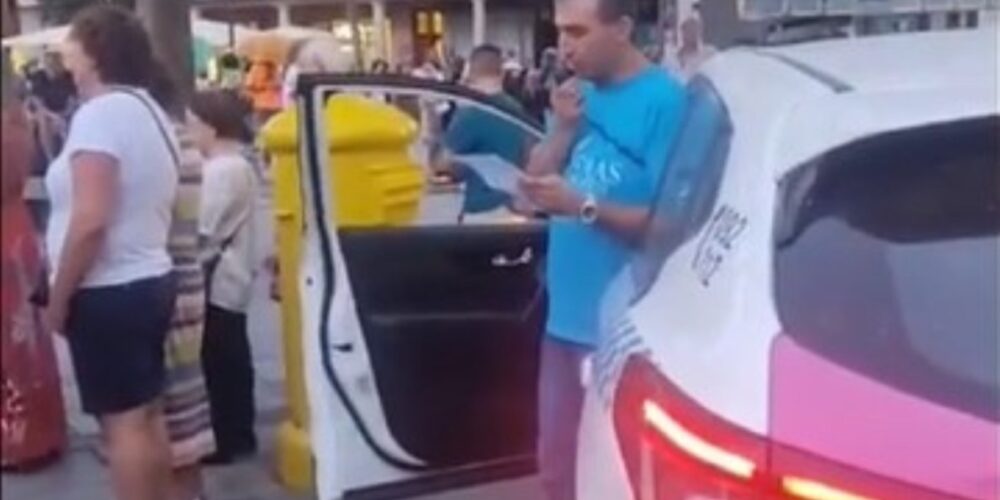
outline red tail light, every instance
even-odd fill
[[[626,367],[616,396],[615,423],[621,449],[638,500],[664,500],[700,498],[757,499],[765,492],[778,492],[778,484],[761,474],[767,469],[767,442],[738,428],[706,411],[671,384],[646,360],[636,357]]]
[[[675,420],[653,400],[646,400],[643,404],[644,420],[651,430],[657,432],[672,444],[692,458],[714,467],[720,471],[739,478],[749,480],[754,477],[757,466],[752,460],[714,445],[689,431],[681,424]]]
[[[778,446],[713,414],[688,397],[663,376],[652,364],[640,357],[633,357],[625,368],[616,397],[614,413],[616,432],[636,500],[750,499],[859,500],[899,500],[946,498],[914,487],[826,461],[800,451]],[[776,471],[775,456],[780,464]]]

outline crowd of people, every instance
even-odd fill
[[[19,300],[30,300],[43,314],[30,323],[36,332],[31,345],[52,343],[44,334],[57,333],[69,343],[82,410],[96,418],[101,431],[100,452],[109,465],[115,497],[124,500],[190,500],[203,497],[200,466],[226,464],[255,453],[253,371],[246,320],[251,286],[266,257],[258,252],[254,209],[266,174],[253,144],[251,106],[236,92],[221,89],[197,92],[185,105],[176,83],[156,59],[148,35],[133,13],[100,5],[76,15],[61,55],[47,55],[44,69],[29,68],[23,85],[8,73],[4,78],[4,191],[18,192],[30,175],[43,179],[44,199],[30,200],[49,208],[35,211],[35,220],[45,235],[43,246],[21,232],[17,241],[47,255],[50,270],[38,281],[20,289]],[[15,311],[24,306],[8,302],[8,286],[4,287],[4,345],[54,370],[8,334],[8,305]],[[5,194],[5,219],[22,204]],[[13,386],[12,365],[4,359],[4,384]],[[17,416],[4,412],[4,428],[14,428],[8,420]],[[10,263],[5,252],[5,280]],[[10,240],[5,222],[4,245]],[[7,116],[24,116],[18,123]]]
[[[248,80],[245,68],[227,84],[201,90],[184,103],[175,84],[156,59],[147,33],[131,12],[99,5],[75,17],[62,57],[46,57],[43,68],[26,68],[24,87],[4,79],[4,211],[25,177],[8,175],[16,170],[43,176],[48,210],[35,210],[35,221],[46,234],[44,249],[52,266],[29,295],[43,312],[41,330],[63,335],[69,344],[83,409],[98,420],[116,497],[121,500],[193,500],[203,497],[200,466],[230,463],[255,453],[253,367],[246,323],[251,287],[267,256],[256,249],[255,199],[266,184],[266,170],[254,145],[254,125],[292,101],[295,78],[305,73],[349,70],[342,57],[307,43],[296,45],[280,75],[275,66],[264,76],[266,99],[227,88]],[[596,345],[601,297],[645,230],[653,197],[680,124],[685,97],[683,83],[712,52],[701,41],[700,20],[683,23],[677,48],[663,65],[653,63],[633,44],[635,17],[633,1],[557,1],[560,48],[544,50],[536,66],[525,69],[511,53],[489,43],[475,48],[467,59],[452,57],[446,66],[430,55],[408,75],[466,85],[512,113],[531,116],[550,131],[543,142],[532,148],[514,125],[475,108],[439,109],[435,102],[423,108],[437,128],[440,151],[432,157],[433,173],[466,184],[465,213],[486,212],[501,206],[550,217],[550,244],[546,277],[550,303],[539,383],[539,464],[550,500],[575,499],[572,459],[583,394],[579,366]],[[494,190],[453,158],[471,154],[493,154],[523,168],[519,200]],[[369,71],[380,75],[394,71],[386,61],[375,61]],[[8,108],[27,111],[24,124],[8,118]],[[15,128],[31,132],[22,136],[7,133]]]

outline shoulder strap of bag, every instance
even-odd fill
[[[176,145],[171,139],[166,127],[162,122],[159,115],[152,104],[141,94],[133,89],[127,87],[117,86],[114,90],[133,97],[137,100],[149,111],[151,116],[159,131],[167,149],[173,160],[176,169],[180,171],[181,167],[180,152],[176,149]]]

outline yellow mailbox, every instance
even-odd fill
[[[418,128],[414,120],[396,108],[378,101],[350,95],[337,95],[328,100],[325,111],[333,191],[336,195],[335,216],[339,227],[360,227],[409,224],[416,218],[424,185],[424,176],[419,166],[411,160],[409,150],[417,136]],[[308,430],[308,413],[301,347],[302,324],[297,279],[293,272],[280,272],[281,309],[287,396],[290,415],[279,429],[277,439],[277,465],[279,477],[284,485],[294,490],[308,491],[314,481]],[[289,109],[275,116],[264,128],[261,139],[263,147],[269,154],[274,175],[274,202],[279,268],[285,270],[298,270],[303,210],[300,196],[298,114],[295,109]]]

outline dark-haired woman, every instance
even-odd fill
[[[148,36],[136,17],[127,11],[103,6],[85,9],[73,21],[63,54],[83,102],[73,118],[64,149],[47,170],[46,185],[52,203],[46,241],[54,265],[46,317],[50,329],[68,337],[83,409],[98,419],[106,443],[114,493],[119,500],[166,500],[169,481],[169,446],[160,402],[165,383],[164,344],[174,307],[175,289],[167,243],[178,182],[177,141],[169,118],[145,90],[152,80],[154,60]]]
[[[208,465],[227,464],[256,452],[257,443],[254,431],[254,374],[247,328],[247,313],[258,260],[255,250],[255,220],[256,193],[260,183],[248,145],[252,138],[246,124],[249,107],[238,95],[230,91],[210,91],[197,94],[192,100],[192,130],[206,159],[203,175],[200,233],[206,243],[203,258],[208,286],[208,300],[202,360],[209,396],[217,452],[205,460]]]

